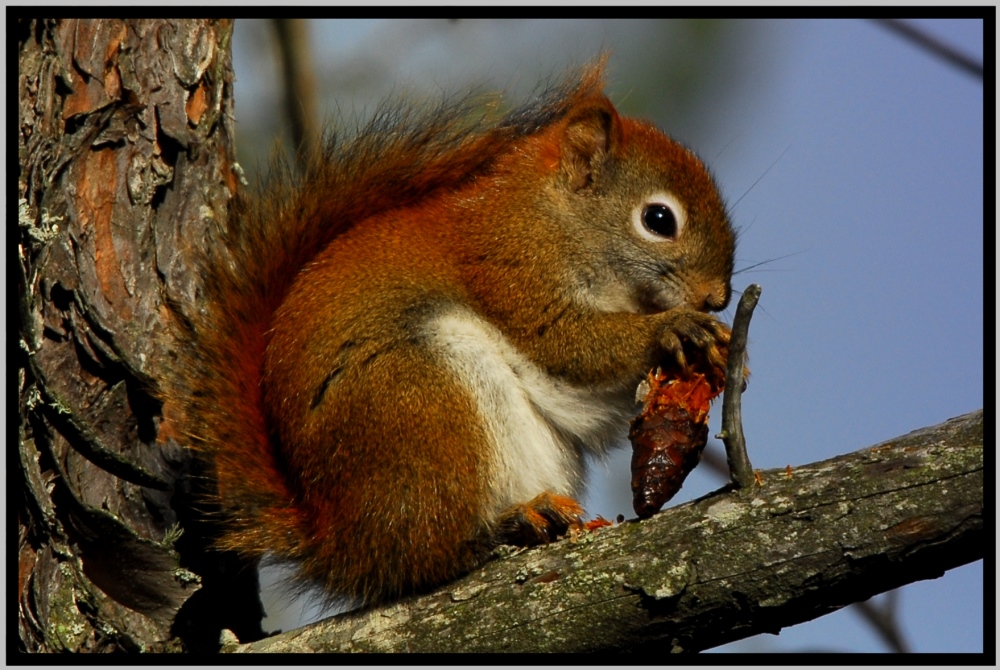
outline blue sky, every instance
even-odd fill
[[[541,77],[586,60],[602,48],[612,51],[609,94],[624,112],[648,117],[699,153],[711,167],[741,232],[737,268],[778,258],[735,279],[735,289],[756,281],[765,289],[751,328],[751,383],[742,408],[751,458],[758,468],[794,466],[842,454],[983,407],[983,320],[984,154],[982,81],[946,64],[873,22],[862,20],[759,20],[707,26],[682,22],[554,21],[315,22],[311,36],[327,106],[349,115],[392,91],[433,95],[478,83],[524,93]],[[903,631],[915,651],[982,651],[983,562],[901,589],[899,604]],[[730,649],[880,651],[886,649],[850,609],[808,623],[734,645]],[[266,87],[270,56],[254,26],[237,23],[235,52],[238,134],[250,134],[253,122],[266,122],[280,103]],[[627,448],[594,467],[594,482],[585,504],[591,514],[631,516]],[[981,62],[983,57],[983,22],[924,20],[915,23]],[[702,467],[692,474],[676,502],[717,489],[721,481]],[[696,73],[676,79],[669,70]]]

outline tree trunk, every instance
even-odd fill
[[[233,163],[231,21],[17,20],[19,56],[18,297],[20,346],[18,353],[19,464],[18,535],[19,649],[29,651],[159,650],[177,633],[194,646],[215,644],[222,626],[260,634],[255,571],[243,571],[236,597],[215,608],[189,608],[198,621],[177,614],[196,591],[217,589],[219,566],[204,563],[203,528],[191,522],[191,459],[170,443],[171,428],[157,399],[158,380],[169,367],[171,304],[190,304],[196,292],[191,253],[206,242],[211,226],[223,221],[236,184]]]

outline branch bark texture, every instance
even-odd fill
[[[762,472],[761,485],[739,490],[725,489],[638,522],[628,522],[544,547],[511,552],[439,591],[373,611],[346,614],[247,645],[227,644],[227,651],[258,652],[355,651],[398,652],[584,652],[621,651],[692,652],[808,620],[908,583],[941,576],[944,571],[982,558],[986,539],[983,522],[983,414],[980,410],[869,448],[818,463]]]

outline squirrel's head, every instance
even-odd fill
[[[576,106],[568,115],[539,135],[542,168],[551,174],[543,199],[548,202],[556,234],[574,251],[572,264],[581,299],[602,310],[655,313],[683,305],[700,311],[717,311],[726,307],[730,299],[736,237],[715,184],[704,164],[691,152],[648,123],[620,117],[608,99],[601,95]]]

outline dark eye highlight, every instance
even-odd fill
[[[669,206],[657,203],[648,205],[643,209],[642,216],[643,225],[650,231],[660,236],[668,238],[676,238],[679,229],[677,218],[674,212]]]
[[[683,203],[674,195],[665,191],[651,193],[638,201],[630,215],[632,228],[641,239],[656,244],[672,244],[680,239],[687,224],[687,212]]]

